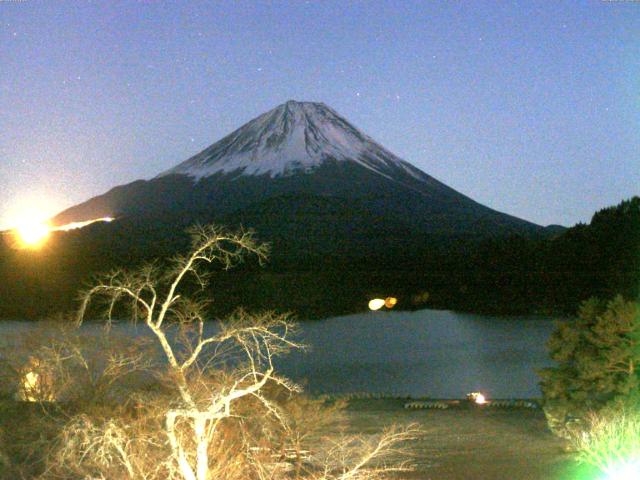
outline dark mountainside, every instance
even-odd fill
[[[241,225],[255,229],[261,239],[272,243],[272,255],[266,270],[249,263],[234,272],[216,275],[213,283],[214,313],[225,313],[226,304],[294,311],[304,318],[360,311],[373,295],[396,295],[401,308],[448,308],[507,313],[569,309],[590,294],[633,293],[629,262],[607,262],[608,256],[628,255],[611,249],[602,239],[619,238],[618,230],[637,235],[637,199],[633,199],[619,223],[611,223],[610,214],[599,212],[590,226],[577,226],[566,231],[556,226],[545,228],[482,206],[393,155],[323,104],[288,102],[255,119],[192,158],[153,179],[120,186],[57,215],[53,220],[57,225],[106,216],[117,217],[114,222],[54,235],[41,251],[16,251],[4,246],[0,258],[0,272],[5,282],[0,288],[0,315],[13,318],[36,317],[72,307],[77,289],[95,273],[122,266],[130,267],[184,250],[189,243],[183,229],[194,223],[216,222],[233,227]],[[596,259],[607,265],[620,265],[622,269],[604,276]],[[582,231],[599,231],[602,216],[609,229],[594,235]],[[598,251],[587,261],[580,257],[583,249]]]
[[[349,236],[367,235],[381,227],[383,232],[408,231],[414,235],[437,234],[503,235],[507,233],[541,233],[543,228],[531,223],[490,209],[455,191],[389,152],[323,104],[290,101],[249,122],[207,149],[150,181],[139,181],[115,188],[105,194],[62,212],[53,219],[57,225],[104,216],[123,217],[160,217],[173,216],[200,221],[222,220],[230,217],[241,220],[281,214],[287,224],[290,210],[292,215],[309,208],[322,229],[329,227],[328,222],[339,221],[337,232]],[[276,233],[283,226],[269,218],[263,226]]]

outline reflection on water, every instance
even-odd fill
[[[308,351],[291,354],[277,362],[280,372],[297,381],[304,381],[306,390],[317,393],[373,392],[415,397],[426,396],[437,398],[464,398],[468,392],[483,392],[488,398],[535,397],[540,395],[535,371],[550,364],[545,351],[545,343],[553,328],[553,322],[539,317],[495,317],[455,313],[447,311],[422,310],[415,312],[373,312],[302,323],[300,340],[310,347]],[[33,329],[33,324],[26,322],[0,322],[0,341],[4,332]],[[121,325],[117,327],[135,334],[144,331],[142,326]],[[97,328],[93,325],[85,328]]]
[[[354,392],[359,391],[440,398],[464,398],[467,393],[481,391],[490,398],[523,397],[536,397],[540,395],[536,370],[550,364],[545,349],[545,343],[553,328],[553,322],[539,317],[493,317],[455,313],[446,311],[423,310],[416,312],[377,312],[341,317],[303,325],[303,341],[311,347],[311,351],[304,354],[296,353],[281,363],[281,372],[295,379],[307,379],[307,389],[316,392]]]

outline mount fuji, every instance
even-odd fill
[[[255,118],[201,152],[150,179],[125,184],[63,211],[49,221],[56,227],[84,221],[83,228],[56,231],[40,250],[26,256],[0,241],[0,275],[7,280],[0,285],[0,318],[35,318],[74,308],[77,289],[100,272],[137,266],[186,252],[190,244],[186,229],[196,223],[216,223],[234,229],[240,226],[254,229],[259,240],[270,243],[269,265],[262,269],[250,261],[230,274],[211,269],[214,279],[206,297],[224,299],[211,305],[211,315],[225,315],[238,305],[253,309],[291,311],[309,319],[358,312],[374,296],[394,295],[405,308],[424,307],[426,297],[431,308],[463,308],[512,311],[531,299],[531,279],[528,274],[537,267],[534,247],[558,232],[491,209],[452,189],[389,151],[324,104],[289,101]],[[110,222],[90,221],[107,217],[115,218]]]
[[[196,222],[220,222],[254,227],[264,238],[289,249],[311,251],[339,248],[345,254],[355,249],[383,249],[390,243],[421,242],[425,236],[487,236],[541,233],[545,228],[526,221],[488,208],[447,186],[389,151],[352,125],[332,109],[321,103],[289,101],[254,119],[194,156],[149,180],[142,180],[116,187],[104,194],[61,212],[51,220],[58,225],[107,216],[137,222],[160,222],[178,226]],[[291,243],[292,236],[297,239],[295,249]]]

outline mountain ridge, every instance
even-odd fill
[[[343,222],[357,222],[357,212],[368,211],[367,217],[380,226],[380,235],[388,235],[390,230],[383,225],[412,225],[416,235],[431,234],[470,234],[485,235],[544,232],[544,227],[489,208],[460,193],[395,155],[352,125],[331,108],[322,103],[289,101],[260,115],[193,156],[149,180],[141,180],[115,187],[107,192],[61,212],[52,221],[56,225],[106,216],[118,218],[129,216],[155,218],[173,216],[200,222],[227,220],[235,214],[244,218],[243,208],[256,209],[256,205],[278,196],[328,196],[341,199],[344,212],[337,217]],[[279,225],[268,225],[269,230],[276,231]],[[327,215],[327,221],[335,221],[333,215]],[[283,222],[287,212],[277,220]],[[341,231],[350,231],[347,224]],[[359,210],[352,209],[351,205],[358,205]]]

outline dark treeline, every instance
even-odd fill
[[[444,308],[487,313],[572,313],[581,301],[593,296],[609,299],[618,293],[629,299],[638,299],[640,281],[640,197],[635,197],[618,205],[598,211],[589,224],[580,224],[568,229],[548,229],[548,235],[481,239],[470,237],[428,237],[410,234],[387,236],[379,226],[371,234],[352,237],[315,231],[305,235],[304,223],[292,223],[290,231],[269,232],[267,228],[258,229],[259,237],[272,243],[271,260],[265,268],[249,263],[225,275],[213,274],[211,293],[213,314],[225,314],[229,305],[295,311],[302,319],[363,311],[369,299],[375,296],[395,296],[399,298],[398,308]],[[182,218],[145,220],[124,219],[108,224],[96,224],[81,230],[53,235],[42,249],[33,251],[12,249],[9,241],[3,242],[0,253],[0,316],[4,318],[38,318],[74,308],[78,290],[89,283],[92,275],[120,267],[131,268],[156,258],[167,258],[188,247],[190,241],[184,232],[188,222]]]

